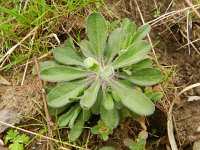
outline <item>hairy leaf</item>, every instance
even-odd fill
[[[133,34],[129,33],[127,34],[122,47],[124,49],[126,49],[131,45],[132,41],[132,35]]]
[[[102,70],[100,65],[94,58],[90,57],[89,57],[85,59],[84,62],[84,66],[90,70],[96,72],[101,72],[101,70]]]
[[[105,95],[104,101],[103,104],[104,108],[108,110],[112,110],[114,107],[114,102],[112,97],[110,93],[106,92]]]
[[[105,146],[107,147],[103,147],[98,150],[115,150],[115,148],[111,147],[109,147]]]
[[[134,33],[135,35],[136,29],[136,24],[131,22],[130,22],[127,28],[127,33],[131,33],[133,37]]]
[[[70,106],[70,104],[62,107],[56,108],[48,107],[49,114],[55,116],[59,115],[61,113],[65,110]]]
[[[69,122],[69,127],[72,128],[73,127],[76,120],[81,110],[81,109],[80,105],[74,112]]]
[[[74,106],[66,113],[60,117],[57,123],[58,126],[63,127],[67,125],[68,125],[69,122],[73,116],[76,110],[79,110],[81,108],[77,105]]]
[[[96,101],[92,107],[91,108],[91,112],[96,115],[99,115],[100,113],[100,108],[103,98],[102,90],[99,90]]]
[[[101,85],[101,80],[99,77],[98,80],[97,78],[89,88],[85,90],[84,94],[80,101],[80,104],[83,109],[88,109],[92,107],[92,106],[95,102],[96,101],[98,92]]]
[[[83,67],[83,61],[81,57],[75,52],[75,50],[70,47],[58,47],[53,51],[53,55],[56,60],[57,61],[62,64],[69,65],[82,65]]]
[[[41,62],[39,63],[40,71],[41,71],[48,68],[55,67],[60,67],[64,66],[55,61],[43,61],[45,62]],[[35,75],[37,74],[36,67],[35,65],[32,70],[32,74]]]
[[[68,136],[70,140],[74,141],[81,135],[84,125],[84,120],[82,120],[82,118],[81,113],[80,115],[76,121],[70,132]]]
[[[75,47],[72,37],[70,36],[64,43],[64,44],[65,47],[69,47],[73,49],[75,49]]]
[[[122,28],[123,32],[124,30],[127,35],[129,33],[128,28],[131,22],[130,21],[128,18],[125,18],[122,23],[121,26],[121,30]]]
[[[89,110],[82,110],[82,120],[84,121],[88,121],[91,115],[91,111]]]
[[[114,108],[115,109],[109,110],[105,109],[103,105],[101,108],[100,115],[102,120],[109,128],[113,129],[117,127],[119,122],[119,115],[118,110]]]
[[[84,89],[87,85],[88,84],[87,81],[83,81],[81,82],[69,82],[61,83],[53,89],[50,92],[47,97],[47,102],[50,107],[58,108],[66,105],[72,102],[68,99],[76,97],[79,94],[80,90]]]
[[[79,44],[80,48],[82,52],[85,57],[90,57],[97,58],[95,56],[95,52],[93,48],[88,40],[82,40]]]
[[[132,40],[132,42],[135,42],[141,40],[149,33],[151,28],[149,24],[144,24],[146,25],[142,25],[135,34]]]
[[[148,42],[144,41],[140,41],[133,44],[134,45],[129,46],[126,52],[117,58],[116,59],[113,63],[113,66],[115,69],[127,66],[138,62],[144,58],[147,54],[150,48],[150,44],[149,46]]]
[[[45,69],[41,71],[40,76],[43,80],[53,82],[68,81],[76,79],[79,79],[87,76],[88,74],[89,76],[89,72],[84,70],[72,68],[72,67],[63,66],[61,67],[52,67]]]
[[[152,68],[146,68],[148,69],[137,70],[132,72],[132,75],[127,75],[125,74],[121,76],[121,77],[130,81],[135,84],[142,86],[148,86],[156,84],[161,81],[162,78],[162,74],[160,70]]]
[[[102,76],[103,77],[101,78],[106,80],[113,75],[113,72],[114,70],[112,66],[106,66],[103,70]]]
[[[145,58],[147,59],[144,59],[140,61],[139,62],[132,65],[131,65],[130,69],[131,67],[131,70],[137,70],[149,68],[151,67],[153,62],[152,61],[150,58]]]
[[[126,86],[120,82],[116,80],[112,80],[112,82],[110,82],[112,90],[115,90],[119,95],[121,99],[122,104],[129,109],[134,112],[140,115],[142,115],[146,116],[150,115],[154,112],[155,108],[154,104],[153,104],[149,98],[148,98],[142,93],[138,91],[132,89],[127,86]]]
[[[95,50],[97,57],[98,55],[99,61],[102,56],[103,55],[106,42],[108,34],[108,31],[106,23],[103,17],[103,16],[98,13],[93,13],[91,14],[90,14],[87,20],[86,27],[89,40],[92,46]]]
[[[162,99],[163,95],[163,93],[161,92],[155,92],[157,93],[153,93],[150,99],[154,101],[155,102],[156,102]]]
[[[122,28],[116,28],[110,35],[108,39],[106,50],[107,50],[105,55],[106,55],[107,58],[109,63],[113,60],[114,56],[116,56],[119,51],[121,50],[125,35],[123,31],[123,30],[120,29]]]

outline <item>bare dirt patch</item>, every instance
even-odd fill
[[[8,74],[7,74],[6,78],[10,81],[11,85],[12,86],[5,85],[1,85],[0,88],[0,117],[1,121],[3,121],[12,125],[19,123],[20,119],[20,115],[25,116],[33,116],[36,114],[38,105],[42,107],[42,105],[39,90],[40,90],[36,76],[28,75],[26,78],[23,85],[21,87],[22,76],[18,74],[13,74],[12,76]],[[3,132],[7,127],[3,125],[0,125],[0,132]]]

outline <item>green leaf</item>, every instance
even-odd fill
[[[15,138],[18,136],[19,132],[16,130],[10,130],[6,133],[8,134],[6,135],[4,143],[7,144],[8,142],[9,141],[14,142]]]
[[[83,67],[83,61],[81,57],[77,54],[75,50],[70,47],[58,47],[56,48],[55,48],[53,52],[53,57],[54,55],[55,60],[62,64],[69,65],[82,65]]]
[[[24,150],[23,144],[17,143],[19,142],[15,142],[11,144],[10,143],[9,148],[11,150]]]
[[[155,108],[154,104],[153,104],[149,98],[148,98],[142,93],[138,91],[134,90],[123,84],[117,80],[112,80],[110,83],[112,90],[115,90],[117,92],[121,99],[122,104],[129,109],[134,112],[140,115],[146,116],[150,115],[154,112]]]
[[[47,102],[50,107],[52,107],[57,108],[62,107],[72,102],[68,99],[78,96],[79,92],[86,87],[88,83],[86,82],[88,81],[81,81],[83,82],[79,81],[81,82],[69,82],[61,83],[55,87],[55,88],[51,90],[47,97]]]
[[[144,41],[140,41],[133,44],[134,45],[129,46],[126,52],[117,58],[116,59],[113,63],[113,66],[115,69],[127,66],[138,62],[144,58],[147,54],[150,48],[150,44],[149,46],[148,42]]]
[[[122,23],[121,26],[121,30],[122,28],[123,32],[124,30],[127,35],[129,33],[128,28],[131,22],[130,21],[128,18],[125,18]]]
[[[163,93],[161,92],[156,92],[158,93],[153,93],[150,99],[154,101],[155,102],[161,100],[163,97]]]
[[[25,134],[20,134],[22,135],[18,135],[15,139],[16,139],[15,142],[26,144],[29,142],[29,137]]]
[[[106,146],[107,147],[103,147],[98,150],[115,150],[115,148]]]
[[[120,102],[120,100],[121,100],[119,96],[116,92],[117,91],[112,90],[111,93],[112,91],[112,96],[115,101]]]
[[[56,108],[48,107],[48,111],[50,115],[57,116],[58,115],[68,108],[70,105],[67,105],[67,106]]]
[[[142,25],[138,30],[133,37],[132,42],[135,42],[141,40],[149,33],[151,28],[149,24],[144,24],[146,25]]]
[[[104,108],[108,110],[112,110],[114,107],[114,102],[110,93],[106,92],[103,104]]]
[[[120,22],[120,20],[116,20],[112,22],[110,23],[111,22],[107,22],[108,29],[109,31],[115,29]]]
[[[85,117],[85,113],[84,110],[82,110],[75,123],[70,132],[68,136],[70,140],[75,141],[81,134],[84,126],[84,122],[86,121],[89,116]]]
[[[79,109],[81,108],[77,105],[74,106],[66,113],[59,118],[57,124],[60,128],[61,127],[67,126],[70,120],[73,116],[75,111],[78,109]]]
[[[90,57],[97,58],[93,55],[95,55],[95,52],[93,48],[88,40],[82,40],[79,44],[80,48],[82,52],[85,57]]]
[[[127,33],[131,33],[133,37],[134,33],[135,35],[136,29],[136,24],[131,22],[130,22],[127,28]]]
[[[95,102],[96,101],[98,92],[101,85],[101,80],[99,77],[98,80],[97,78],[89,88],[85,90],[84,94],[80,101],[80,104],[83,109],[90,109]]]
[[[71,141],[75,141],[81,134],[84,126],[84,121],[78,118],[76,122],[72,128],[68,136]]]
[[[85,59],[84,62],[84,66],[90,70],[96,72],[101,72],[101,70],[102,70],[100,65],[93,57],[89,57]]]
[[[130,112],[127,111],[128,109],[124,107],[123,109],[119,109],[118,112],[119,110],[119,123],[122,124],[125,122],[125,118],[131,115],[127,114]]]
[[[103,69],[102,78],[102,79],[106,80],[110,78],[108,77],[111,77],[113,75],[114,71],[113,67],[111,66],[107,66]]]
[[[69,47],[73,49],[75,49],[75,47],[72,37],[70,36],[66,41],[65,39],[64,45],[65,47]]]
[[[156,84],[162,80],[162,72],[159,70],[152,68],[146,68],[148,69],[137,70],[132,72],[132,75],[122,75],[121,77],[132,82],[132,83],[142,86],[148,86]]]
[[[149,68],[151,67],[153,62],[150,58],[145,58],[147,59],[144,59],[140,61],[139,62],[134,64],[130,66],[131,70],[137,70]]]
[[[103,16],[101,14],[97,13],[93,13],[91,14],[90,14],[87,20],[86,27],[89,40],[92,46],[95,50],[95,52],[99,59],[102,57],[104,50],[108,34],[108,31],[106,23]]]
[[[75,110],[75,108],[76,108],[78,107],[74,107],[72,108],[65,114],[60,117],[57,123],[58,126],[61,127],[67,126],[69,122],[72,117]]]
[[[123,31],[119,28],[116,28],[110,35],[108,39],[106,50],[107,50],[105,56],[106,54],[106,57],[108,58],[108,62],[109,64],[121,49],[124,39],[125,35]]]
[[[136,30],[136,24],[131,22],[128,18],[125,18],[122,23],[121,25],[121,29],[124,31],[125,31],[126,34],[130,33],[132,36],[135,34]]]
[[[114,108],[115,109],[109,110],[105,109],[104,106],[102,106],[100,111],[100,115],[102,120],[109,128],[113,129],[117,127],[119,122],[119,115],[118,110]]]
[[[92,107],[91,108],[91,112],[96,115],[99,115],[100,113],[100,109],[101,103],[103,99],[102,90],[99,90],[96,101]]]
[[[77,109],[76,108],[73,114],[71,120],[70,118],[69,127],[72,128],[73,127],[76,120],[81,110],[81,109],[80,105]]]
[[[128,33],[126,36],[125,40],[122,47],[123,49],[127,49],[132,43],[132,39],[133,37],[131,33]]]
[[[97,125],[96,125],[91,128],[91,133],[94,134],[99,134],[99,126]]]
[[[119,101],[115,101],[114,104],[115,108],[118,109],[122,109],[123,108],[123,104]]]
[[[43,61],[45,62],[41,62],[39,63],[40,71],[41,71],[48,68],[55,67],[60,67],[64,66],[60,64],[55,61]],[[32,70],[32,74],[35,75],[37,74],[36,67],[34,66]]]
[[[9,130],[7,133],[6,137],[5,135],[5,142],[4,140],[5,144],[7,144],[9,140],[11,143],[9,146],[9,149],[12,150],[22,150],[24,149],[23,144],[27,144],[29,141],[29,137],[27,135],[23,134],[19,135],[19,132],[16,130]]]
[[[74,68],[65,66],[61,66],[63,67],[53,67],[42,70],[40,74],[41,79],[45,81],[56,82],[65,81],[69,81],[82,78],[88,76],[89,74],[89,72],[84,70]]]
[[[81,110],[83,111],[82,114],[82,120],[84,121],[88,121],[89,120],[91,115],[91,111],[89,110]]]

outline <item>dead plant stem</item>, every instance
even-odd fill
[[[52,132],[50,122],[51,124],[51,118],[48,112],[48,108],[45,95],[44,96],[43,88],[44,90],[43,85],[43,84],[40,78],[40,69],[37,57],[35,56],[34,55],[34,60],[36,68],[36,70],[38,77],[40,87],[41,91],[42,98],[44,106],[45,116],[46,116],[46,120],[48,131],[48,136],[52,137]],[[50,149],[53,150],[54,150],[54,147],[52,141],[49,141]]]

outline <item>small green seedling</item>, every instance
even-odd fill
[[[103,121],[99,120],[97,125],[94,126],[94,128],[93,126],[91,130],[92,134],[100,134],[101,135],[103,140],[106,141],[107,140],[109,135],[112,134],[112,129],[109,129],[108,125],[107,127],[106,125]]]
[[[124,112],[130,111],[142,116],[152,115],[156,107],[149,97],[145,95],[144,87],[154,85],[158,83],[162,80],[162,75],[161,71],[152,67],[152,60],[147,56],[151,48],[148,42],[142,39],[150,32],[150,26],[146,24],[137,29],[135,24],[128,19],[126,19],[120,24],[122,25],[109,33],[108,25],[102,15],[98,13],[93,13],[88,16],[86,23],[86,28],[88,39],[83,39],[75,46],[72,38],[67,39],[64,46],[56,47],[53,54],[55,61],[47,61],[40,64],[41,71],[40,76],[44,81],[54,82],[58,82],[58,85],[49,92],[47,98],[48,105],[59,113],[66,111],[59,119],[57,123],[59,127],[63,127],[67,126],[71,128],[69,135],[69,138],[73,141],[79,137],[84,127],[85,122],[89,120],[91,114],[96,115],[100,115],[100,120],[110,129],[109,133],[118,126],[123,118],[127,117]]]
[[[152,87],[145,87],[144,92],[147,97],[153,101],[156,102],[162,99],[163,95],[163,92],[161,91],[156,91],[156,92],[152,90]]]
[[[27,144],[29,141],[29,137],[27,135],[23,134],[21,134],[21,136],[17,130],[12,130],[12,129],[8,131],[5,137],[4,143],[6,144],[10,143],[9,148],[11,150],[24,150],[24,144]]]
[[[127,146],[128,146],[130,150],[145,150],[146,142],[147,136],[148,138],[148,133],[145,131],[141,131],[138,136],[138,138],[134,141],[130,139],[127,140]]]

